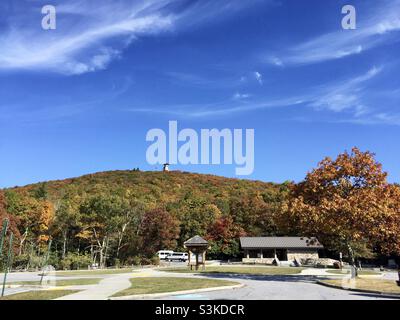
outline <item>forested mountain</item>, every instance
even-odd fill
[[[86,175],[81,177],[35,184],[3,190],[0,199],[0,206],[4,207],[2,217],[8,216],[14,226],[16,263],[22,264],[33,263],[32,255],[38,255],[46,248],[48,241],[52,239],[52,263],[66,268],[75,266],[75,261],[85,263],[90,260],[98,262],[102,265],[111,265],[121,263],[131,263],[151,258],[158,249],[182,250],[184,241],[197,234],[207,238],[211,244],[210,255],[214,257],[235,256],[239,254],[238,238],[242,235],[275,235],[278,231],[273,221],[273,216],[287,193],[288,184],[276,184],[175,171],[165,172],[144,172],[133,170],[104,172]]]
[[[239,236],[253,236],[288,235],[316,236],[331,252],[344,252],[352,264],[356,258],[371,258],[377,255],[398,255],[400,251],[400,186],[387,181],[387,173],[382,170],[382,165],[375,160],[373,153],[353,148],[351,152],[344,152],[335,159],[325,158],[298,184],[291,183],[277,184],[174,171],[168,172],[142,172],[138,170],[103,172],[65,180],[47,182],[0,190],[0,223],[4,226],[5,219],[9,220],[8,229],[14,236],[14,266],[22,268],[40,266],[51,242],[50,263],[59,268],[76,268],[96,262],[103,266],[125,264],[149,263],[159,249],[183,250],[183,242],[197,234],[210,241],[209,258],[231,258],[240,255]]]

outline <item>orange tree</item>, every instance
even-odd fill
[[[8,214],[18,221],[18,228],[22,234],[19,238],[19,255],[24,254],[25,244],[27,241],[31,240],[45,247],[49,237],[49,228],[54,218],[54,208],[51,202],[47,200],[34,198],[8,189],[4,194],[5,201]]]
[[[382,171],[382,167],[374,158],[374,154],[367,152],[361,152],[358,148],[353,148],[351,153],[346,152],[340,155],[334,160],[327,158],[320,162],[317,168],[308,173],[304,181],[292,187],[289,197],[278,220],[280,224],[305,235],[316,235],[322,240],[336,244],[336,248],[346,248],[351,265],[354,265],[354,244],[367,243],[368,247],[387,254],[394,253],[400,253],[400,191],[399,186],[389,184],[386,179],[387,174]]]
[[[210,226],[206,236],[205,237],[210,243],[209,255],[214,256],[212,257],[217,258],[236,257],[240,253],[239,238],[242,236],[246,236],[246,233],[243,228],[239,225],[234,223],[233,218],[229,216],[221,216]]]
[[[141,222],[139,230],[139,234],[141,238],[141,253],[148,257],[154,256],[158,250],[167,249],[175,249],[177,245],[177,240],[179,237],[179,221],[167,211],[162,208],[157,208],[152,210],[146,211]]]

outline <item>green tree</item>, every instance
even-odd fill
[[[48,194],[47,185],[44,181],[43,183],[38,184],[36,188],[33,191],[33,197],[39,200],[47,200]]]
[[[184,242],[195,235],[206,236],[209,226],[212,225],[221,214],[221,213],[217,206],[209,203],[204,199],[197,197],[186,197],[184,200],[179,202],[174,211],[175,215],[179,218],[180,224],[180,229],[179,246],[182,247]]]
[[[95,260],[98,253],[99,256],[99,263],[101,267],[105,267],[107,262],[108,252],[110,244],[110,239],[115,230],[115,226],[109,223],[114,214],[120,209],[118,202],[118,198],[111,196],[101,194],[96,196],[88,198],[80,207],[80,213],[82,216],[83,229],[78,236],[82,238],[89,238],[91,241],[91,248]]]
[[[55,216],[55,220],[51,231],[52,231],[53,236],[61,238],[62,247],[61,252],[61,256],[63,260],[68,252],[68,242],[73,240],[82,228],[81,219],[79,208],[79,202],[75,201],[74,197],[70,196],[65,196],[57,205]],[[78,251],[81,248],[77,247]]]

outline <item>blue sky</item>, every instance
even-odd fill
[[[222,128],[255,128],[255,172],[245,178],[279,182],[290,180],[300,181],[325,156],[334,156],[354,146],[374,152],[393,182],[400,182],[399,150],[400,124],[400,1],[270,0],[230,1],[226,0],[178,1],[108,1],[2,0],[0,6],[0,186],[5,187],[76,176],[97,171],[138,168],[145,170],[161,170],[160,166],[151,166],[146,163],[146,132],[153,128],[167,129],[169,120],[177,120],[180,129]],[[235,176],[235,165],[176,165],[171,169]],[[55,5],[57,10],[57,30],[41,29],[41,7],[48,4]],[[350,3],[357,9],[357,30],[341,29],[342,6]]]

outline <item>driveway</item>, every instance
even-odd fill
[[[80,292],[59,298],[61,300],[105,300],[111,295],[130,286],[129,279],[137,277],[165,277],[204,278],[228,280],[235,281],[245,285],[241,288],[206,292],[202,292],[197,294],[175,295],[165,296],[159,299],[172,300],[213,300],[217,299],[228,300],[387,300],[379,295],[354,292],[326,287],[315,283],[315,278],[321,279],[326,278],[325,271],[321,271],[313,269],[305,270],[299,275],[248,275],[206,274],[174,273],[159,271],[156,269],[144,269],[133,272],[121,274],[110,274],[101,276],[97,275],[89,276],[57,277],[57,279],[67,278],[66,279],[93,277],[97,278],[102,277],[103,279],[99,284],[76,287],[74,286],[64,287],[70,289],[80,289]],[[41,278],[37,273],[14,273],[9,275],[9,281],[16,281],[37,280]],[[26,291],[27,288],[6,289],[7,294]],[[390,279],[395,276],[391,274],[385,274],[384,278]],[[335,277],[330,274],[330,278]]]
[[[197,294],[183,295],[175,295],[164,297],[161,299],[170,300],[213,300],[217,299],[226,300],[391,300],[378,295],[355,292],[322,286],[315,283],[316,277],[311,275],[276,275],[264,276],[242,275],[207,275],[191,274],[180,275],[176,273],[168,273],[164,276],[202,277],[225,280],[235,281],[245,285],[243,288],[205,292]],[[319,279],[325,278],[320,276]],[[164,272],[157,272],[158,274]]]

